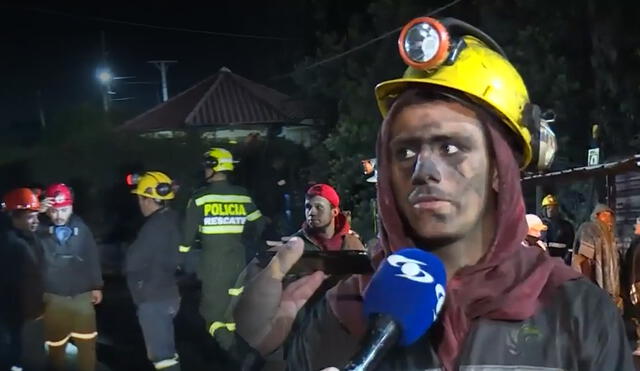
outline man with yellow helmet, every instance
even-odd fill
[[[131,193],[137,195],[138,204],[145,221],[135,240],[128,250],[125,265],[128,286],[137,309],[137,314],[145,342],[148,357],[156,369],[176,371],[181,370],[175,346],[173,320],[180,306],[180,297],[175,277],[179,255],[177,248],[181,241],[178,214],[166,204],[175,197],[175,188],[171,178],[159,171],[150,171],[139,176],[135,175],[128,177],[128,183],[135,186]]]
[[[378,201],[380,208],[380,256],[372,261],[380,263],[385,256],[412,245],[437,255],[444,263],[448,279],[445,302],[433,328],[409,347],[398,347],[375,358],[380,370],[531,369],[596,370],[601,369],[634,370],[620,315],[605,294],[560,261],[521,246],[526,235],[525,208],[520,185],[520,169],[530,164],[538,168],[550,165],[555,147],[555,137],[540,117],[540,110],[531,104],[523,80],[497,44],[480,30],[458,20],[420,17],[405,26],[397,43],[404,61],[410,66],[402,78],[381,83],[374,90],[384,119],[377,139]],[[366,302],[368,277],[352,276],[337,285],[312,307],[314,315],[301,318],[296,313],[326,278],[320,271],[282,288],[282,280],[304,250],[300,239],[293,239],[277,252],[271,263],[248,284],[235,309],[238,333],[258,354],[265,356],[284,344],[288,369],[313,370],[345,365],[360,347],[359,340],[365,335],[367,319],[363,314],[363,297]],[[415,316],[434,316],[431,310]],[[593,313],[598,313],[598,321],[592,320]]]
[[[228,150],[221,148],[212,148],[204,154],[203,163],[206,186],[196,191],[187,204],[183,233],[184,241],[179,251],[187,254],[198,240],[201,250],[197,271],[198,276],[202,283],[202,291],[199,311],[206,321],[207,330],[223,348],[227,348],[235,330],[235,324],[226,313],[233,296],[237,296],[242,291],[242,287],[233,287],[246,262],[246,250],[253,247],[257,242],[264,227],[264,218],[245,188],[230,184],[226,175],[234,170],[235,161]]]
[[[571,265],[575,232],[574,226],[570,222],[563,218],[560,212],[560,207],[559,203],[554,195],[549,194],[543,198],[541,203],[542,209],[542,221],[548,227],[544,240],[547,244],[549,253],[552,256],[562,258],[567,265]]]

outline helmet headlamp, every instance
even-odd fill
[[[126,177],[126,184],[129,186],[134,186],[138,184],[140,180],[141,176],[142,175],[136,174],[128,174]]]
[[[403,27],[398,42],[399,51],[402,58],[406,64],[417,69],[426,70],[436,68],[442,64],[448,57],[451,44],[451,39],[446,27],[434,18],[426,17],[420,17],[412,20]]]

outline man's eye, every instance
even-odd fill
[[[412,158],[416,156],[416,153],[410,149],[402,149],[400,152],[402,160],[403,159],[408,159]]]
[[[461,150],[456,146],[451,144],[447,144],[443,146],[442,149],[445,154],[449,154],[449,155],[458,153]]]

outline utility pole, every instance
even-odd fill
[[[103,109],[105,113],[109,112],[109,108],[110,98],[109,94],[110,90],[110,83],[106,81],[103,82],[102,91]],[[102,62],[104,66],[106,66],[107,58],[106,44],[105,33],[103,29],[101,32],[101,40]]]
[[[41,90],[37,90],[37,102],[39,114],[40,124],[41,122],[41,128],[44,129],[46,128],[46,123],[44,111],[42,103],[41,94]]]
[[[161,75],[162,92],[163,102],[166,102],[168,99],[168,90],[167,86],[166,73],[168,68],[168,64],[177,63],[177,60],[154,60],[146,62],[153,64],[160,69]]]

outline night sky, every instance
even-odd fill
[[[32,5],[0,6],[0,38],[2,45],[0,103],[0,126],[31,125],[38,123],[37,92],[41,92],[43,105],[48,121],[60,112],[86,103],[100,107],[100,90],[95,74],[102,60],[101,31],[105,32],[108,64],[116,76],[135,76],[134,82],[160,82],[160,72],[146,61],[154,59],[174,59],[180,62],[170,67],[168,78],[170,96],[185,89],[224,66],[245,77],[279,88],[270,78],[291,71],[304,56],[313,53],[315,29],[312,1],[276,0],[267,2],[216,1],[204,6],[179,2],[180,6],[158,3],[138,3],[124,6],[106,2],[102,5],[67,6],[54,2]],[[150,108],[160,101],[160,85],[130,85],[119,82],[113,89],[118,93],[114,98],[135,97],[130,101],[114,103],[116,109],[132,115]],[[148,28],[102,21],[95,18],[101,18],[160,26],[285,38],[278,40],[219,36]],[[321,27],[334,27],[338,33],[351,13],[366,9],[366,1],[326,1],[326,8],[335,13],[335,24]]]

